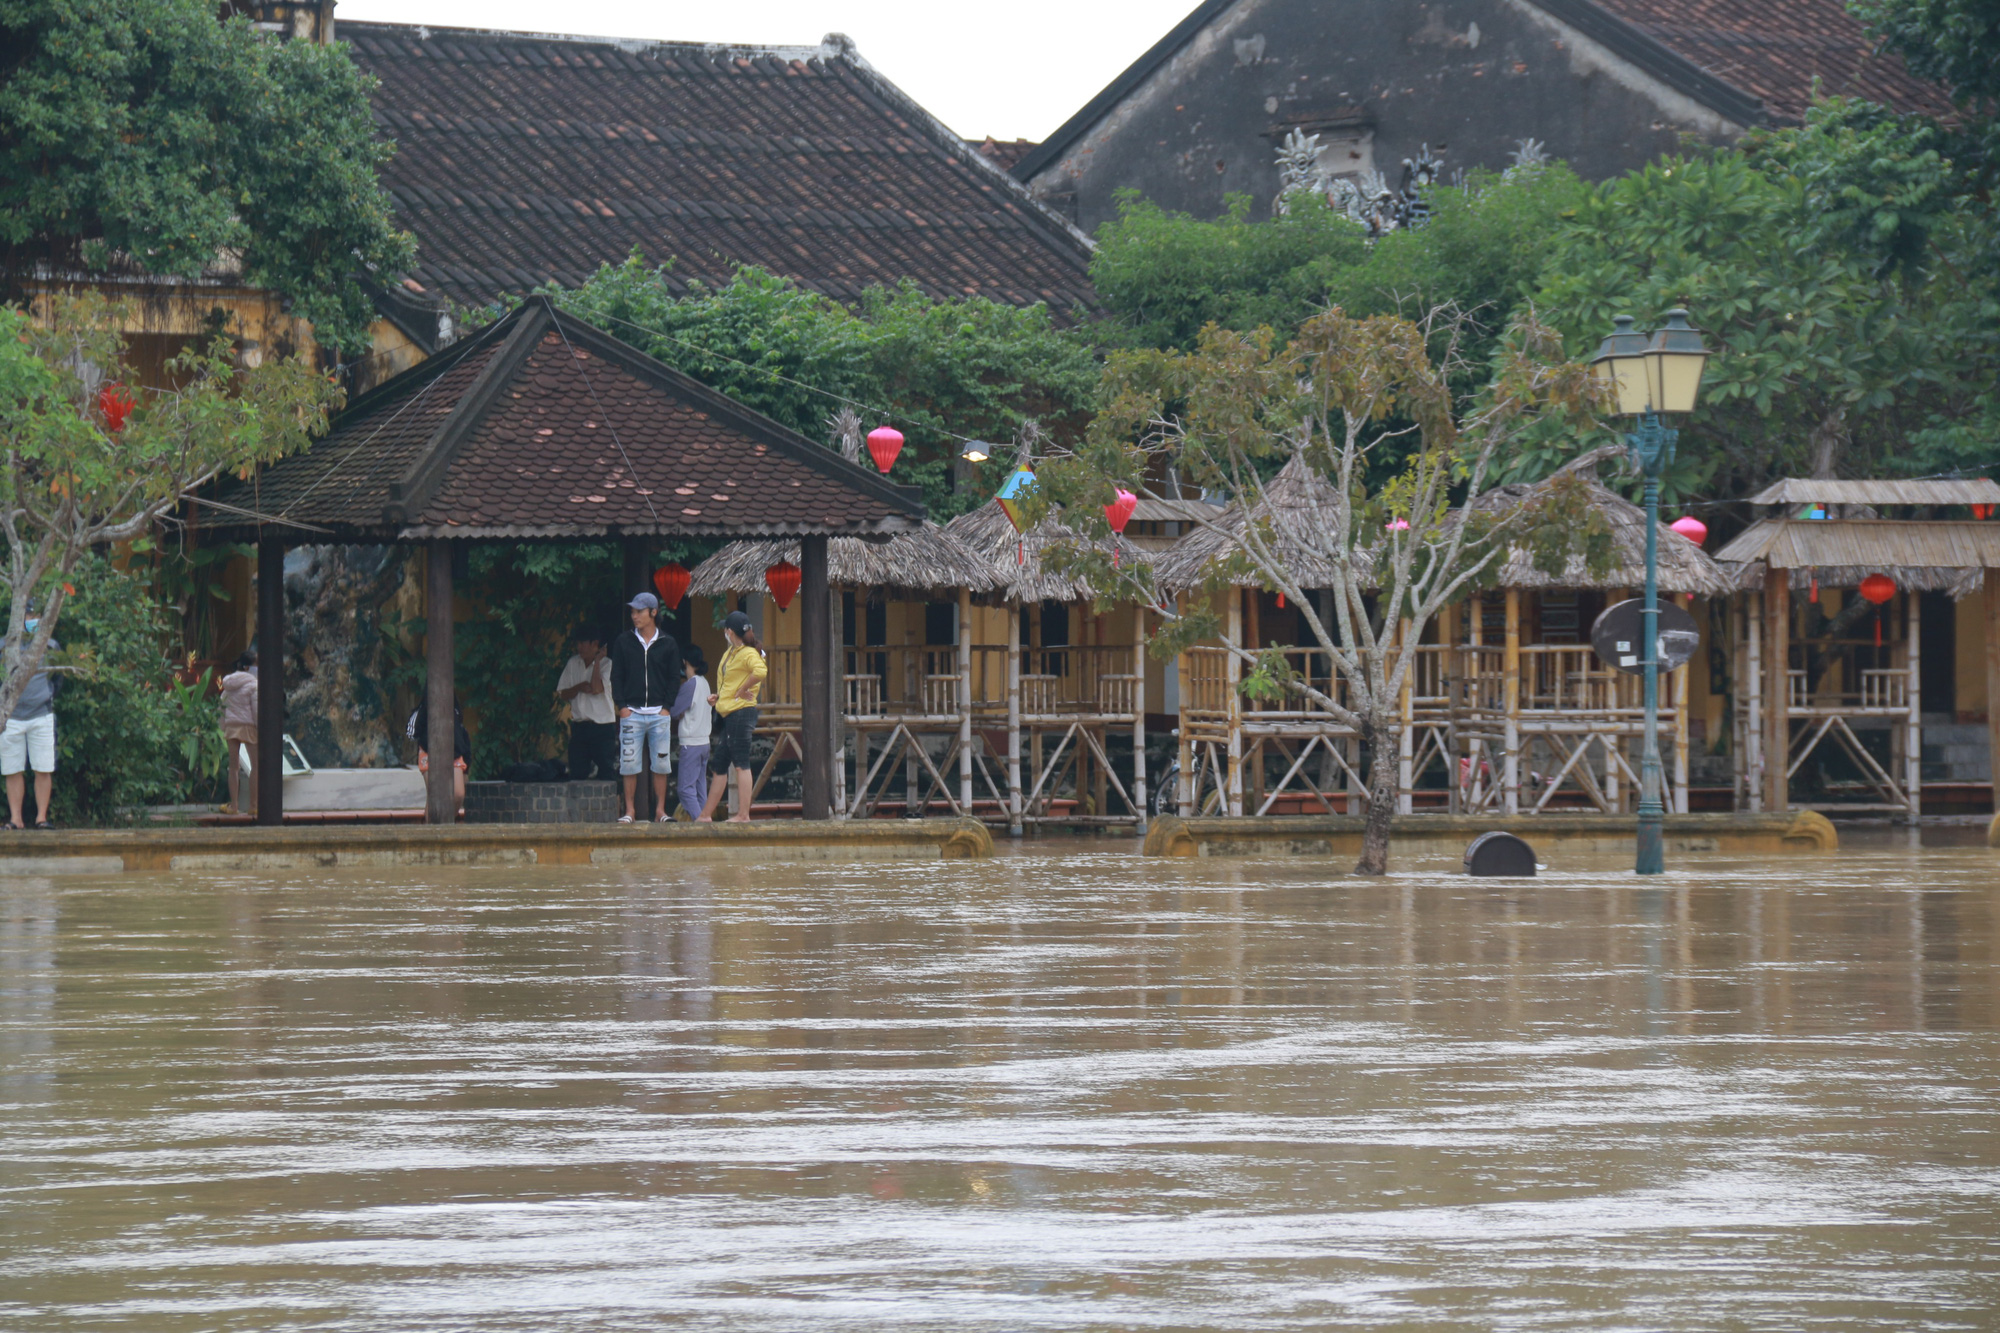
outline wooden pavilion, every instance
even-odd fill
[[[998,673],[987,673],[973,698],[975,725],[994,732],[1005,726],[1010,828],[1017,833],[1027,824],[1135,826],[1143,831],[1146,823],[1146,611],[1137,605],[1099,607],[1083,579],[1057,573],[1043,561],[1051,546],[1084,540],[1054,514],[1025,534],[1018,533],[996,500],[950,521],[943,531],[974,553],[1001,584],[991,597],[1004,605],[1004,626],[986,618],[982,627],[1001,630],[1005,642],[975,641],[974,655],[994,655],[1007,664],[1003,689]],[[1130,786],[1120,779],[1106,742],[1118,732],[1130,733],[1132,752]],[[1117,547],[1124,562],[1154,559],[1147,547],[1120,538]],[[1056,797],[1068,781],[1076,798],[1070,809],[1059,808]],[[1114,813],[1109,802],[1114,793],[1125,810]]]
[[[2000,522],[1989,521],[2000,501],[2000,483],[1976,478],[1960,480],[1783,479],[1752,498],[1751,504],[1771,510],[1717,554],[1743,587],[1737,642],[1740,681],[1737,778],[1742,805],[1768,811],[1802,808],[1881,812],[1912,821],[1923,815],[1925,594],[1943,594],[1962,604],[1983,593],[1983,617],[1951,616],[1959,632],[1976,623],[1983,645],[1972,674],[1983,668],[1989,755],[2000,756],[2000,577]],[[1803,771],[1817,789],[1800,799],[1794,790]],[[1990,768],[2000,809],[2000,765]],[[1950,684],[1966,654],[1943,677]]]
[[[1643,732],[1642,681],[1603,665],[1588,644],[1588,626],[1606,604],[1644,585],[1645,513],[1586,474],[1591,503],[1610,523],[1614,555],[1608,571],[1594,575],[1578,555],[1559,576],[1539,572],[1527,550],[1511,550],[1500,567],[1497,589],[1446,608],[1425,632],[1403,697],[1398,810],[1408,814],[1438,796],[1449,812],[1536,812],[1579,802],[1606,812],[1629,808],[1638,796],[1636,745]],[[1298,696],[1254,702],[1240,696],[1241,661],[1221,645],[1198,645],[1180,659],[1181,808],[1239,814],[1353,812],[1366,794],[1358,733]],[[1281,649],[1295,673],[1337,700],[1345,689],[1325,651],[1311,643],[1297,613],[1243,575],[1224,588],[1226,633],[1254,652]],[[1325,479],[1292,463],[1268,484],[1258,510],[1303,587],[1325,589],[1334,575],[1303,520],[1326,511],[1331,497]],[[1185,598],[1208,584],[1210,571],[1231,552],[1246,517],[1233,505],[1161,559],[1161,586]],[[1683,602],[1728,596],[1735,585],[1698,547],[1663,524],[1659,536],[1660,588]],[[1666,677],[1661,717],[1672,752],[1670,775],[1673,810],[1688,810],[1689,672],[1684,668]],[[1494,488],[1479,505],[1493,512],[1531,500],[1545,483]],[[1329,593],[1320,591],[1321,620],[1331,612]],[[1565,470],[1590,472],[1595,455]]]
[[[643,588],[643,564],[631,557],[634,544],[669,535],[795,537],[802,577],[799,741],[804,757],[804,813],[810,819],[832,814],[833,708],[828,548],[831,537],[882,536],[917,528],[923,520],[920,498],[535,297],[506,316],[353,402],[313,448],[218,487],[212,499],[253,515],[220,536],[257,542],[257,625],[267,671],[283,668],[283,562],[286,543],[422,543],[426,548],[427,698],[432,717],[450,717],[453,697],[453,556],[469,542],[612,539],[628,545],[626,596]],[[259,820],[280,821],[284,689],[260,692]],[[453,821],[451,728],[441,726],[432,737],[428,811],[432,823]]]
[[[994,810],[1010,809],[993,767],[999,761],[974,728],[974,698],[1003,697],[1007,672],[998,653],[974,649],[974,599],[1002,586],[991,567],[929,521],[881,541],[835,536],[828,543],[829,579],[843,629],[834,642],[840,726],[834,772],[836,805],[846,817],[871,817],[882,804],[893,777],[904,778],[904,814],[918,815],[939,799],[956,815],[974,809],[974,769],[984,775]],[[771,600],[764,605],[764,633],[771,669],[758,729],[773,739],[773,753],[758,776],[752,794],[760,793],[779,759],[800,751],[801,645],[793,617]],[[767,571],[781,562],[799,563],[803,553],[797,539],[763,539],[731,543],[694,569],[690,594],[729,600],[768,596]],[[946,635],[937,634],[940,609],[952,622]],[[959,775],[955,787],[945,777],[955,766]],[[942,759],[933,762],[933,746],[942,746]],[[853,780],[847,778],[852,737]]]

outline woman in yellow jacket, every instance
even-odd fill
[[[728,646],[717,669],[717,692],[708,698],[716,716],[709,763],[712,787],[697,822],[710,822],[722,801],[732,769],[738,785],[738,810],[727,822],[749,822],[752,780],[750,747],[758,715],[757,698],[769,668],[748,616],[740,611],[731,613],[724,621],[724,633]]]

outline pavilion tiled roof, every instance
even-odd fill
[[[535,298],[505,318],[364,396],[343,412],[310,451],[265,467],[254,479],[225,485],[213,498],[225,504],[350,540],[570,537],[672,533],[736,537],[899,532],[922,524],[919,496],[884,479]]]
[[[1045,301],[1059,316],[1096,301],[1087,277],[1088,239],[884,79],[841,38],[816,48],[718,47],[343,21],[338,32],[360,67],[381,82],[373,97],[377,127],[398,149],[381,176],[419,245],[413,280],[424,293],[473,307],[553,281],[572,286],[638,247],[652,263],[672,262],[670,282],[725,283],[739,265],[756,264],[836,299],[851,300],[868,287],[912,280],[932,296],[981,296],[1021,306]]]
[[[1945,117],[1953,111],[1944,90],[1911,74],[1898,56],[1876,53],[1862,25],[1839,0],[1594,0],[1595,4],[1723,82],[1763,101],[1768,118],[1780,122],[1798,122],[1812,101],[1815,78],[1824,94],[1856,97],[1884,104],[1894,109]]]

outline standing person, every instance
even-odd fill
[[[569,777],[574,781],[595,777],[614,780],[618,774],[618,726],[609,683],[610,663],[602,634],[587,628],[575,635],[575,652],[562,671],[557,684],[557,695],[570,705],[570,738],[568,752]]]
[[[658,597],[642,591],[628,603],[633,630],[618,637],[613,646],[611,676],[613,701],[619,725],[619,770],[623,780],[624,811],[619,823],[634,823],[637,781],[647,755],[655,778],[655,820],[667,822],[666,799],[671,771],[672,719],[667,713],[682,683],[681,656],[677,642],[658,628]]]
[[[454,749],[454,787],[457,816],[463,818],[470,748],[470,739],[463,722],[462,700],[454,693],[453,704]],[[407,726],[407,733],[419,746],[419,772],[427,775],[429,770],[428,695],[427,690]]]
[[[25,829],[23,805],[26,793],[24,769],[33,769],[35,782],[36,829],[52,829],[49,812],[56,755],[56,730],[53,701],[60,681],[45,670],[36,672],[22,693],[0,736],[0,774],[4,774],[11,815],[7,828],[17,830]],[[38,627],[38,617],[27,620],[26,629],[31,635]],[[49,653],[58,650],[60,646],[52,637],[47,646]]]
[[[749,822],[752,792],[751,743],[758,715],[757,700],[760,688],[768,674],[768,664],[747,615],[740,611],[731,613],[724,621],[724,634],[729,646],[718,668],[717,692],[708,698],[721,721],[720,736],[712,739],[710,760],[711,788],[699,822],[711,822],[715,811],[722,800],[732,769],[738,785],[738,810],[727,822]]]
[[[705,654],[697,643],[687,646],[683,669],[685,678],[669,713],[678,723],[680,751],[677,788],[680,807],[691,821],[702,807],[704,782],[709,758],[713,709],[709,699],[711,688],[705,677],[706,667]]]
[[[248,803],[241,798],[242,762],[246,749],[254,767],[257,741],[258,689],[257,653],[254,647],[240,655],[233,671],[221,679],[222,725],[228,752],[227,786],[229,798],[224,814],[246,814],[246,806],[254,810],[255,786],[252,782]]]

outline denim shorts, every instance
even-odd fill
[[[619,771],[622,776],[637,776],[642,772],[641,751],[651,755],[651,772],[659,774],[672,773],[671,754],[673,723],[671,716],[663,711],[656,714],[633,714],[619,719]]]

